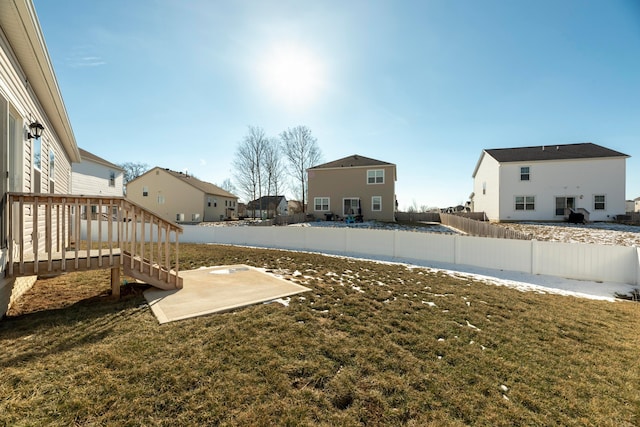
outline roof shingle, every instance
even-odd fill
[[[349,156],[341,159],[319,165],[309,168],[310,169],[340,168],[341,167],[353,167],[376,166],[393,166],[393,164],[391,163],[369,158],[362,156],[356,154],[356,155]]]
[[[629,157],[628,155],[591,143],[578,143],[572,144],[524,147],[497,149],[488,149],[484,151],[500,163],[511,162],[557,160],[580,159],[616,157]]]

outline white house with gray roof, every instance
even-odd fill
[[[124,171],[121,167],[79,147],[81,161],[72,164],[71,193],[82,195],[123,196],[123,183]]]
[[[563,221],[571,210],[584,214],[589,221],[611,221],[618,215],[625,214],[626,159],[628,155],[591,143],[569,144],[483,150],[473,173],[473,192],[470,197],[473,212],[485,212],[490,221]]]

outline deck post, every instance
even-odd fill
[[[119,299],[120,297],[120,267],[119,265],[111,268],[111,279],[112,297]]]

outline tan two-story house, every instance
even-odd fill
[[[369,158],[359,155],[354,155],[309,168],[308,172],[308,207],[307,212],[318,218],[329,219],[333,217],[344,218],[360,215],[363,220],[395,221],[396,204],[395,189],[395,183],[397,179],[395,164]]]
[[[237,217],[237,211],[238,197],[227,191],[213,184],[203,181],[184,173],[164,168],[156,167],[127,183],[127,198],[141,206],[154,212],[165,220],[181,223],[190,223],[220,221]]]

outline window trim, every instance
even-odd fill
[[[531,175],[531,170],[530,166],[521,166],[520,169],[520,181],[530,181]],[[523,171],[523,169],[526,169],[526,172]],[[526,179],[524,178],[526,175]]]
[[[329,212],[331,207],[330,202],[330,197],[325,196],[321,196],[319,197],[314,197],[314,211],[321,212]],[[323,202],[325,199],[326,201],[326,209],[322,209],[325,207],[325,205]],[[318,203],[318,200],[320,200],[320,203]],[[317,209],[319,205],[320,209]]]
[[[381,212],[382,210],[382,196],[372,196],[371,199],[371,210],[374,212]],[[375,208],[376,202],[373,200],[378,199],[378,203],[379,207],[378,209]]]
[[[535,211],[535,196],[530,196],[532,195],[527,196],[523,195],[517,195],[519,196],[514,196],[514,210],[518,212],[521,211]],[[518,203],[518,198],[522,198],[522,202]],[[518,208],[519,203],[520,205],[521,203],[522,207],[523,208]],[[531,201],[528,200],[531,199]]]
[[[593,206],[594,210],[602,211],[606,211],[606,194],[594,194],[593,197]],[[602,202],[598,202],[596,199],[599,197],[602,197]],[[598,206],[600,203],[602,206],[600,209]]]
[[[385,182],[385,170],[383,169],[368,169],[367,172],[367,185],[373,185],[384,184]],[[380,172],[380,176],[378,176],[378,172]],[[380,179],[379,183],[378,179]],[[371,176],[369,175],[374,174]]]

